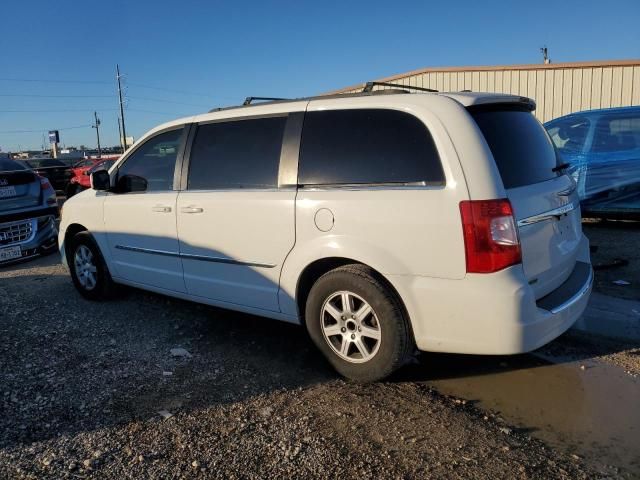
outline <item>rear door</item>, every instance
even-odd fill
[[[250,118],[227,119],[198,125],[190,154],[185,189],[179,193],[177,205],[177,224],[185,284],[189,294],[216,301],[279,312],[278,296],[279,276],[285,258],[295,243],[295,177],[286,185],[282,175],[288,149],[283,149],[283,139],[288,125],[301,129],[302,113],[290,115],[284,113]],[[297,149],[290,159],[297,162]]]
[[[580,207],[574,180],[557,169],[559,158],[551,140],[543,127],[528,109],[515,106],[509,107],[493,105],[468,108],[481,130],[492,153],[517,220],[522,250],[523,269],[538,299],[556,288],[566,280],[574,268],[582,236]]]

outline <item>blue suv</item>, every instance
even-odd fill
[[[576,180],[583,216],[609,218],[640,219],[640,106],[593,110],[574,113],[555,119],[544,124],[563,161],[570,164],[569,172]]]

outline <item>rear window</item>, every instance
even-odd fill
[[[377,109],[359,109],[309,112],[305,115],[302,139],[299,178],[299,184],[354,184],[419,183],[431,185],[443,185],[445,180],[437,149],[431,135],[424,123],[414,116],[400,111]]]
[[[561,173],[552,171],[558,164],[558,159],[554,146],[544,128],[528,110],[476,109],[470,108],[469,110],[483,134],[492,153],[506,189],[514,188],[541,182],[557,177]]]
[[[54,159],[44,159],[42,160],[28,160],[27,163],[33,168],[58,167],[64,167],[66,166],[62,161]]]
[[[0,172],[21,171],[26,169],[23,165],[19,163],[9,159],[0,159]]]

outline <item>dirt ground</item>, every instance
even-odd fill
[[[0,478],[262,478],[266,477],[457,478],[634,478],[640,474],[640,464],[618,466],[606,453],[586,455],[570,442],[547,443],[528,424],[536,424],[531,417],[518,418],[517,425],[480,398],[480,386],[491,394],[492,382],[478,383],[480,378],[493,378],[497,370],[505,382],[523,382],[512,394],[522,395],[526,386],[556,378],[557,372],[533,356],[467,359],[426,353],[386,382],[361,386],[340,380],[313,347],[300,327],[180,301],[132,289],[123,289],[117,299],[106,303],[89,303],[77,294],[56,255],[0,269]],[[597,249],[591,256],[597,268],[595,290],[617,297],[640,300],[640,227],[620,222],[588,222],[583,229]],[[640,371],[640,345],[570,332],[539,351],[542,356],[615,365],[636,378]],[[585,386],[570,366],[558,366],[576,385],[577,392]],[[473,384],[478,388],[459,396],[445,393],[453,377],[453,390]],[[172,348],[185,348],[187,356],[171,356]],[[617,258],[629,261],[625,266],[610,266]],[[611,283],[619,279],[631,282],[624,287]]]
[[[0,478],[205,478],[352,477],[369,478],[591,478],[625,475],[624,471],[603,461],[595,467],[573,452],[551,448],[492,412],[484,411],[464,399],[447,396],[428,386],[430,371],[420,362],[387,382],[360,386],[340,380],[313,348],[300,327],[191,304],[135,290],[125,290],[119,299],[104,304],[85,301],[75,292],[68,276],[55,256],[0,270],[0,408]],[[186,348],[188,357],[171,356],[171,348]]]

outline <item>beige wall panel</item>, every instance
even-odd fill
[[[562,105],[563,83],[563,70],[557,70],[554,72],[553,95],[553,102],[552,117],[555,118],[562,116]]]
[[[439,91],[444,91],[444,76],[443,72],[437,72],[436,77],[436,89]]]
[[[603,68],[602,78],[601,99],[601,108],[609,108],[611,105],[611,96],[612,74],[612,68]]]
[[[592,96],[590,108],[593,109],[601,108],[602,86],[603,68],[594,68],[592,78]]]
[[[443,81],[443,87],[444,91],[450,91],[452,90],[451,85],[451,73],[449,72],[444,72]]]
[[[527,72],[527,95],[530,99],[531,98],[535,99],[536,95],[536,72],[532,70],[528,71]]]
[[[581,99],[580,110],[587,110],[591,108],[592,82],[592,78],[593,68],[584,68],[582,74],[582,78]]]
[[[636,105],[640,105],[640,66],[633,66],[633,71],[632,96],[631,104],[635,106]]]
[[[539,111],[538,114],[538,118],[542,121],[546,121],[545,96],[545,70],[538,70],[534,72],[536,76],[536,88],[535,99],[537,103]]]
[[[468,71],[466,72],[464,72],[464,85],[463,89],[472,89],[472,72]]]
[[[471,85],[470,89],[475,92],[481,91],[480,90],[479,73],[478,71],[474,71],[473,73],[472,71]]]
[[[488,83],[487,76],[487,72],[485,71],[481,71],[479,75],[479,91],[483,92],[487,92],[489,91],[487,83]]]
[[[563,116],[571,112],[572,88],[572,71],[568,69],[563,70],[563,79],[562,102],[561,110]]]
[[[545,72],[545,79],[544,88],[545,92],[544,97],[544,103],[545,121],[549,120],[554,118],[553,109],[553,100],[554,78],[556,71],[550,70]]]
[[[519,73],[518,71],[519,80],[518,89],[513,93],[529,97],[528,88],[528,72],[526,71],[520,71]]]
[[[612,69],[611,97],[611,107],[618,107],[622,106],[622,76],[623,72],[622,67],[616,67]]]
[[[496,72],[490,71],[492,72],[487,72],[487,91],[492,92],[496,92],[495,80],[495,76]]]
[[[505,91],[503,85],[503,80],[504,72],[502,71],[496,71],[495,74],[495,91],[497,92],[504,93]]]
[[[576,69],[571,73],[573,74],[572,83],[571,109],[571,112],[580,111],[581,109],[582,83],[583,69]]]

